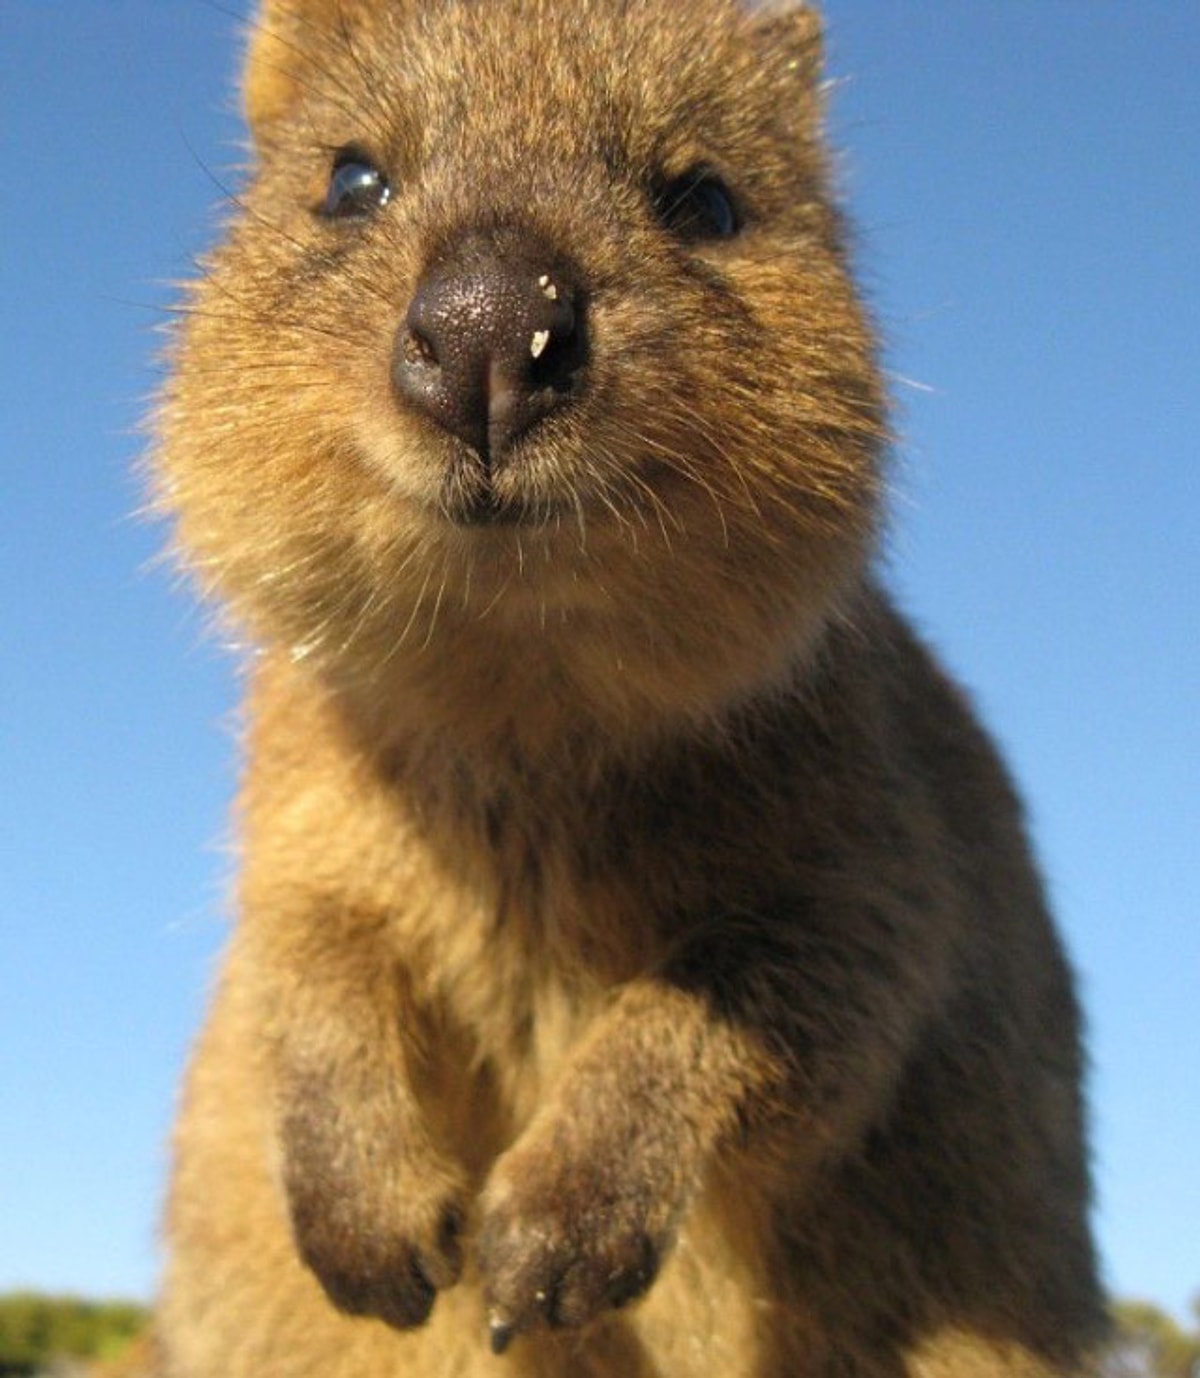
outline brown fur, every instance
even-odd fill
[[[634,1378],[1040,1378],[1071,1373],[1098,1332],[1100,1310],[1088,1229],[1077,1008],[1004,771],[964,703],[879,592],[870,570],[886,424],[870,334],[851,287],[821,144],[816,21],[807,9],[746,12],[727,0],[268,0],[252,43],[246,91],[259,160],[227,239],[193,292],[160,416],[158,486],[188,566],[261,646],[250,685],[238,929],[190,1075],[178,1130],[157,1353],[168,1378],[630,1375]],[[588,388],[522,438],[488,480],[521,520],[486,526],[454,519],[446,485],[478,481],[465,448],[397,398],[388,380],[393,340],[421,278],[467,228],[505,251],[531,240],[576,266],[587,304]],[[684,243],[655,217],[652,187],[701,162],[724,173],[745,222],[734,237]],[[334,150],[355,142],[387,170],[394,196],[377,214],[345,223],[318,217]]]

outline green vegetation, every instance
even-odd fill
[[[1153,1304],[1129,1300],[1115,1302],[1113,1306],[1115,1333],[1101,1368],[1101,1378],[1200,1378],[1200,1295],[1192,1303],[1194,1324],[1192,1328],[1184,1327]]]
[[[0,1378],[31,1378],[65,1359],[87,1365],[115,1360],[147,1325],[149,1311],[134,1303],[89,1301],[27,1293],[0,1295]],[[1115,1334],[1099,1368],[1099,1378],[1200,1378],[1200,1296],[1193,1305],[1194,1326],[1186,1327],[1152,1304],[1140,1301],[1114,1302]]]
[[[107,1361],[116,1358],[143,1329],[150,1315],[145,1307],[126,1302],[90,1302],[75,1298],[52,1297],[31,1293],[16,1293],[0,1296],[0,1378],[28,1378],[58,1360]]]

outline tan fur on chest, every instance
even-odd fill
[[[243,810],[247,850],[243,901],[248,912],[263,915],[261,942],[311,944],[313,962],[344,952],[359,933],[375,934],[364,961],[388,952],[403,967],[412,1039],[413,1074],[426,1082],[465,1145],[481,1134],[485,1083],[505,1107],[489,1137],[512,1137],[552,1082],[563,1058],[617,982],[652,964],[660,943],[625,875],[585,874],[567,818],[502,786],[415,763],[399,748],[368,754],[306,689],[303,678],[279,665],[262,673],[255,747],[260,767],[248,785]],[[323,913],[323,922],[295,930],[296,908]]]

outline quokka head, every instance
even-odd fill
[[[808,7],[695,0],[266,0],[252,33],[244,88],[255,158],[223,242],[189,293],[160,410],[156,484],[187,565],[259,640],[311,659],[319,672],[390,694],[406,683],[454,717],[450,679],[472,683],[463,710],[509,722],[516,699],[581,706],[618,724],[701,715],[780,677],[860,578],[876,517],[884,413],[869,333],[850,283],[821,138],[819,25]]]

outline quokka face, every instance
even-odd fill
[[[228,238],[193,291],[162,416],[161,492],[200,579],[261,635],[358,679],[389,675],[438,638],[539,636],[554,647],[572,694],[620,664],[622,713],[706,712],[789,663],[860,569],[875,516],[882,409],[869,338],[848,280],[819,137],[818,32],[807,9],[770,17],[721,3],[415,5],[331,2],[269,6],[253,49],[247,96],[258,153]]]

